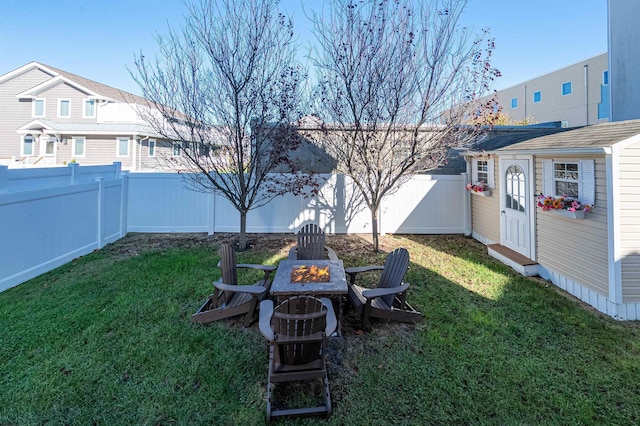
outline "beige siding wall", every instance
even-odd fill
[[[31,100],[19,100],[14,96],[51,78],[51,76],[39,70],[33,70],[26,72],[0,84],[0,122],[0,158],[9,158],[12,156],[19,156],[21,152],[21,136],[17,134],[16,129],[32,120],[32,104]],[[34,153],[38,153],[40,149],[39,145],[36,141],[34,148]]]
[[[128,170],[132,168],[133,162],[133,144],[131,136],[123,135],[121,137],[129,139],[129,155],[125,157],[117,157],[117,138],[114,136],[95,136],[89,135],[85,137],[85,155],[82,157],[76,157],[72,155],[72,149],[73,145],[71,136],[65,136],[64,139],[68,142],[58,144],[57,156],[56,160],[57,164],[62,164],[67,163],[74,159],[80,164],[85,165],[92,165],[111,164],[115,161],[121,162],[123,169]]]
[[[604,156],[595,158],[596,199],[594,211],[587,214],[587,218],[583,220],[565,218],[536,208],[536,234],[538,263],[598,293],[608,297],[609,293],[608,274],[608,245],[606,177],[606,166]],[[543,188],[542,177],[542,160],[550,157],[536,157],[535,162],[536,172],[536,194],[541,193]],[[557,161],[572,161],[584,159],[593,159],[593,157],[571,156],[573,157],[552,157]]]
[[[96,122],[96,118],[83,118],[83,109],[84,101],[88,95],[70,86],[65,83],[61,83],[42,93],[39,98],[46,98],[46,104],[45,119],[52,120],[58,123],[63,123],[67,122],[80,123],[84,122],[87,123]],[[64,118],[58,117],[58,104],[60,99],[70,99],[71,114],[70,118]]]
[[[621,239],[620,244],[622,259],[621,271],[622,275],[622,286],[623,302],[640,302],[640,188],[639,184],[640,180],[640,142],[621,150],[619,175],[620,181],[619,193],[620,199],[620,223]]]
[[[498,174],[498,159],[496,158],[494,162],[494,180],[495,188],[491,189],[491,197],[484,197],[471,194],[472,228],[473,232],[483,237],[496,243],[500,243],[500,180]]]

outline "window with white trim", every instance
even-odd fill
[[[35,117],[44,117],[45,115],[45,108],[46,106],[45,99],[34,99],[33,103],[33,107],[32,116]]]
[[[129,138],[118,138],[117,141],[117,151],[116,156],[119,157],[128,157],[129,155]]]
[[[20,153],[24,156],[29,156],[33,155],[34,151],[34,144],[35,140],[34,136],[33,136],[29,134],[24,136],[22,142],[22,153]]]
[[[174,142],[173,145],[172,156],[175,157],[180,157],[181,155],[182,148],[182,144],[179,142]]]
[[[71,115],[70,110],[71,112],[71,101],[68,99],[59,99],[58,102],[58,117],[61,118],[69,118]]]
[[[563,196],[579,200],[581,203],[593,205],[595,201],[595,160],[554,160],[546,159],[542,160],[543,182],[543,194],[548,196],[559,197]]]
[[[72,140],[72,156],[75,157],[84,157],[85,155],[85,151],[86,141],[85,137],[74,137]]]
[[[150,139],[148,142],[148,156],[151,157],[155,157],[156,147],[156,140]]]
[[[486,157],[484,158],[473,158],[472,163],[472,184],[481,183],[487,188],[494,188],[494,159],[490,157]]]
[[[95,99],[86,99],[84,100],[83,109],[83,118],[94,118],[96,115],[96,103]]]

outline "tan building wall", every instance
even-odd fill
[[[619,177],[620,231],[621,239],[620,244],[622,260],[621,265],[623,302],[640,302],[640,188],[638,184],[640,180],[640,142],[621,150],[619,158]]]
[[[595,158],[595,208],[593,212],[587,214],[587,218],[583,220],[564,218],[553,213],[543,211],[539,208],[535,209],[536,219],[537,262],[545,267],[558,273],[604,296],[609,296],[608,262],[608,247],[606,165],[604,155]],[[542,193],[542,160],[550,157],[535,157],[536,193]],[[569,157],[552,157],[557,161],[574,161],[594,158],[583,156],[573,156]]]
[[[607,122],[609,118],[598,118],[598,104],[604,101],[608,106],[608,87],[603,87],[604,71],[608,71],[608,53],[600,55],[497,92],[497,99],[505,114],[515,120],[522,120],[529,116],[537,123],[556,121],[561,121],[570,127]],[[562,96],[562,84],[571,81],[571,94]],[[534,92],[540,92],[540,102],[534,102]],[[517,106],[512,109],[512,99],[516,99]]]

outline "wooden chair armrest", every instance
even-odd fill
[[[406,283],[397,287],[387,288],[378,288],[374,289],[366,290],[362,292],[362,296],[368,299],[373,299],[378,297],[383,296],[394,294],[399,294],[405,292],[409,288],[410,284]]]
[[[272,265],[249,264],[248,264],[237,264],[236,267],[239,268],[247,268],[264,271],[268,271],[271,272],[277,269],[277,267]]]
[[[367,265],[365,266],[353,267],[345,268],[345,272],[349,277],[349,285],[354,285],[356,278],[356,274],[366,272],[377,270],[383,270],[385,266],[377,265]]]
[[[363,272],[366,272],[374,270],[383,270],[385,266],[379,265],[368,265],[364,266],[354,267],[345,268],[345,273],[351,274],[355,274]]]
[[[275,271],[277,267],[272,265],[268,265],[248,264],[237,264],[236,267],[239,268],[247,268],[255,270],[259,270],[264,272],[264,278],[262,278],[266,281],[268,280],[271,273],[271,272]]]
[[[327,309],[326,322],[325,332],[326,336],[332,335],[337,328],[338,323],[337,318],[335,314],[331,300],[327,298],[321,298],[320,300]]]
[[[212,284],[220,290],[225,291],[241,293],[247,293],[253,295],[258,296],[265,292],[266,292],[266,288],[261,286],[247,285],[231,285],[216,281]]]
[[[338,256],[337,255],[333,249],[331,247],[325,246],[325,250],[327,251],[327,255],[329,259],[330,260],[335,261],[339,260]]]
[[[270,322],[272,315],[273,315],[274,305],[272,300],[266,299],[268,300],[264,300],[260,303],[259,316],[259,329],[262,334],[270,341],[274,341],[274,334]]]

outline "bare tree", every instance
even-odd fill
[[[157,36],[159,53],[151,62],[141,54],[134,59],[137,73],[134,77],[151,105],[140,113],[157,133],[165,139],[178,142],[164,159],[173,168],[183,172],[190,189],[206,192],[217,191],[230,201],[240,214],[239,249],[246,249],[246,221],[248,211],[264,205],[279,195],[290,192],[297,194],[316,188],[312,176],[294,173],[288,154],[300,147],[300,138],[287,125],[300,117],[299,104],[300,83],[306,76],[296,64],[291,20],[278,12],[278,0],[202,0],[197,3],[188,3],[186,21],[180,30],[169,29],[167,36]]]
[[[444,163],[451,148],[460,146],[474,137],[477,127],[460,125],[469,112],[468,107],[489,89],[491,81],[500,74],[489,64],[494,42],[488,39],[486,31],[474,37],[470,31],[460,26],[459,19],[467,0],[436,0],[423,2],[419,10],[412,7],[416,2],[409,0],[381,0],[375,1],[329,0],[328,9],[311,16],[318,51],[312,59],[316,66],[319,80],[316,111],[326,124],[320,137],[315,139],[338,161],[337,171],[350,176],[358,187],[371,214],[373,243],[374,250],[378,250],[378,214],[382,199],[412,175],[433,169]],[[483,105],[475,104],[474,109],[487,107]]]

